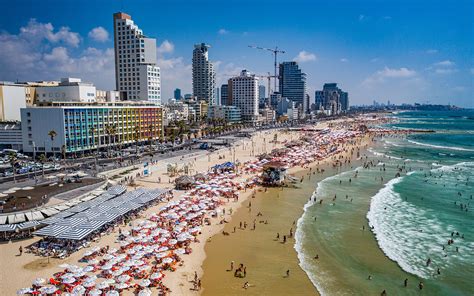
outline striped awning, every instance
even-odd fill
[[[18,229],[23,230],[25,230],[37,227],[39,224],[40,226],[40,222],[36,221],[26,221],[28,222],[21,223],[17,225]]]
[[[2,224],[4,225],[0,225],[0,232],[11,232],[15,231],[16,225],[14,224]]]
[[[55,237],[62,239],[79,240],[80,240],[86,237],[90,234],[95,231],[95,229],[85,228],[72,228],[71,230],[62,233]]]
[[[49,225],[33,233],[34,234],[40,236],[55,237],[59,236],[58,235],[71,230],[71,227],[59,225]]]

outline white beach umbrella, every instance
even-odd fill
[[[90,288],[95,286],[97,284],[93,281],[85,281],[82,285],[87,288]]]
[[[169,258],[164,258],[162,262],[166,264],[169,264],[173,262],[173,259]]]
[[[35,286],[39,286],[45,283],[47,281],[43,278],[37,278],[31,283]]]
[[[151,296],[152,294],[151,290],[147,288],[142,290],[138,293],[138,296]]]
[[[116,279],[120,282],[125,282],[129,280],[130,280],[131,277],[128,275],[122,275],[120,276]]]
[[[140,281],[139,285],[143,287],[148,287],[151,283],[151,281],[147,279],[142,279],[144,280]]]
[[[111,290],[107,292],[106,295],[107,296],[118,296],[120,295],[118,291],[114,290]]]
[[[102,291],[98,289],[93,289],[89,291],[89,296],[100,296],[102,295]]]
[[[86,290],[82,285],[78,285],[74,287],[72,291],[73,293],[73,294],[77,295],[81,295],[85,294]]]
[[[154,280],[158,280],[162,278],[163,276],[163,274],[158,272],[151,274],[150,279]]]
[[[19,289],[16,294],[19,295],[24,295],[29,294],[34,291],[30,288],[21,288],[23,289]]]
[[[71,277],[66,277],[62,279],[62,283],[69,284],[71,284],[75,282],[76,280],[75,278]]]
[[[105,289],[109,287],[111,285],[108,282],[104,281],[96,285],[96,288],[99,289]]]
[[[115,284],[115,288],[120,290],[128,288],[129,285],[127,283],[123,282]]]

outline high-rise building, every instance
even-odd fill
[[[193,93],[194,97],[198,100],[204,100],[210,105],[215,105],[216,103],[215,92],[216,76],[213,65],[209,60],[208,54],[208,50],[211,46],[204,43],[194,45],[193,55],[192,62],[192,75]]]
[[[156,64],[156,39],[146,37],[141,30],[133,21],[130,15],[121,12],[113,14],[114,26],[115,69],[116,88],[121,94],[123,100],[148,101],[159,104],[161,103],[161,86],[160,69]]]
[[[178,101],[179,100],[182,98],[181,95],[181,89],[177,88],[174,90],[174,99]]]
[[[264,100],[266,97],[266,89],[264,85],[259,85],[258,89],[259,93],[259,100]]]
[[[240,76],[234,77],[228,80],[229,87],[229,96],[233,106],[240,108],[241,112],[241,116],[243,121],[248,121],[255,122],[258,118],[258,86],[259,78],[254,75],[255,74],[251,74],[246,70],[242,70]]]
[[[287,98],[295,103],[297,107],[299,106],[303,109],[306,93],[306,74],[302,72],[299,67],[297,62],[291,61],[293,62],[286,62],[280,63],[279,72],[279,91],[283,97]]]
[[[325,83],[323,86],[323,90],[319,90],[315,91],[315,101],[316,109],[320,110],[322,109],[331,111],[332,115],[338,114],[342,111],[349,111],[349,98],[348,93],[341,90],[337,85],[337,83]]]
[[[228,101],[228,85],[226,84],[222,84],[220,90],[220,95],[221,105],[231,105],[231,102]]]

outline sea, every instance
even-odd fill
[[[379,138],[360,157],[362,162],[341,167],[340,172],[317,183],[312,196],[305,206],[303,215],[297,222],[295,247],[301,268],[305,271],[313,284],[322,295],[379,295],[384,291],[389,295],[474,295],[474,109],[451,111],[416,111],[393,113],[395,122],[382,126],[397,129],[409,129],[430,130],[434,133],[414,133],[407,136],[390,136]],[[372,165],[364,166],[369,161]]]

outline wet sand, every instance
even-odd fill
[[[232,217],[230,223],[225,226],[224,230],[230,233],[230,237],[218,234],[212,238],[212,242],[206,244],[205,249],[207,257],[203,264],[204,274],[202,279],[203,289],[202,295],[240,295],[244,293],[250,295],[318,295],[318,292],[306,274],[300,267],[296,252],[294,248],[294,235],[296,228],[295,223],[302,214],[304,206],[313,192],[317,182],[341,171],[333,168],[328,163],[332,162],[332,158],[313,166],[313,172],[316,167],[326,169],[324,173],[309,174],[309,169],[300,170],[293,175],[299,178],[304,176],[305,182],[297,184],[299,188],[271,188],[266,192],[262,191],[245,203]],[[229,271],[231,261],[234,261],[234,268],[242,263],[247,267],[247,276],[243,278],[234,277],[234,272]],[[287,239],[287,243],[282,243],[283,235],[288,236],[291,228],[293,232],[293,237]],[[239,229],[240,221],[246,221],[248,225],[246,230]],[[257,219],[256,229],[251,231],[254,219]],[[247,281],[251,285],[247,290],[242,287]],[[349,170],[352,165],[346,165],[341,170]],[[286,277],[286,270],[290,270],[290,276]],[[275,239],[278,232],[280,236],[280,240]],[[260,211],[264,216],[256,217]],[[251,212],[248,206],[249,201],[251,202]],[[258,222],[268,220],[268,224]],[[234,226],[237,230],[233,233]],[[354,162],[352,166],[357,166]],[[298,170],[293,168],[293,172]]]

